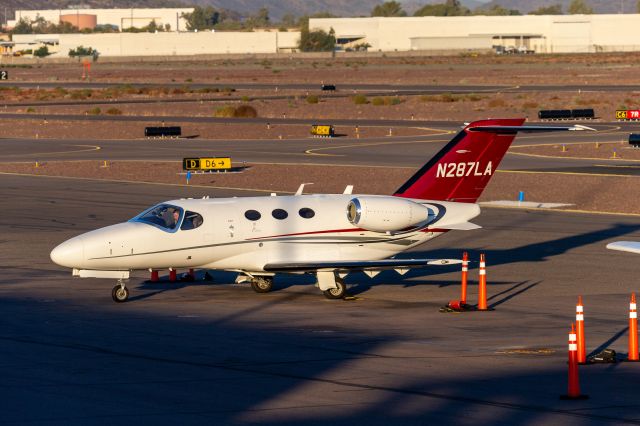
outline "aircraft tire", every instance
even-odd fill
[[[269,277],[257,277],[251,280],[251,286],[254,291],[258,293],[267,293],[271,291],[273,287],[273,278]]]
[[[345,297],[346,293],[346,286],[342,280],[336,280],[336,282],[337,288],[327,290],[323,291],[323,295],[324,294],[326,298],[333,300],[342,299]]]
[[[112,290],[112,299],[117,303],[121,303],[125,302],[128,298],[129,296],[129,292],[127,288],[122,286],[118,284]]]

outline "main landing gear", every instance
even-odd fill
[[[345,298],[346,292],[346,286],[341,278],[336,277],[335,282],[336,287],[325,290],[323,293],[325,297],[332,300],[341,299]]]
[[[341,276],[335,271],[316,271],[317,285],[321,291],[322,291],[326,298],[333,300],[338,299],[343,299],[346,294],[346,286]]]
[[[119,303],[123,303],[127,300],[129,296],[129,292],[125,285],[125,280],[119,279],[117,284],[112,290],[112,298],[115,302]]]
[[[267,293],[271,291],[273,287],[273,277],[265,276],[255,276],[250,279],[252,289],[258,293]]]

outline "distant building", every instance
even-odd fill
[[[288,53],[296,50],[300,37],[300,32],[219,32],[203,31],[199,32],[113,33],[69,34],[13,34],[12,48],[13,52],[33,49],[47,44],[52,58],[68,56],[69,51],[79,46],[90,47],[98,52],[101,57],[121,57],[164,56],[232,54]]]
[[[159,26],[169,25],[172,31],[186,31],[186,21],[181,15],[193,12],[194,8],[169,8],[143,9],[131,8],[129,9],[65,9],[43,10],[15,10],[15,20],[8,20],[7,25],[9,29],[13,28],[19,20],[25,18],[33,22],[37,17],[42,17],[47,21],[57,24],[64,21],[86,28],[92,28],[98,25],[109,25],[114,26],[121,30],[129,28],[141,28],[147,26],[152,20]]]
[[[434,17],[362,18],[312,18],[309,22],[310,29],[334,30],[339,48],[347,50],[368,44],[368,51],[403,51],[422,50],[438,52],[506,50],[534,51],[540,53],[625,51],[640,51],[640,44],[637,40],[637,31],[640,26],[640,14],[611,14],[607,15],[555,15]]]

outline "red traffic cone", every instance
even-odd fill
[[[151,271],[151,276],[150,281],[153,282],[158,282],[159,280],[159,275],[158,271],[154,270]]]
[[[588,399],[587,395],[581,395],[580,390],[577,356],[577,349],[575,327],[572,322],[571,331],[569,335],[568,356],[568,394],[560,396],[560,399],[572,400],[577,399]]]
[[[169,278],[170,282],[175,282],[177,279],[177,274],[175,269],[171,268],[170,271]]]

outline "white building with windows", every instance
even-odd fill
[[[365,44],[370,46],[367,50],[384,52],[421,50],[434,51],[477,51],[493,49],[497,46],[523,48],[541,53],[595,52],[618,51],[640,51],[640,39],[637,34],[640,23],[640,14],[603,15],[553,15],[434,17],[311,18],[309,24],[311,29],[320,29],[328,32],[333,29],[340,47],[346,49]]]

